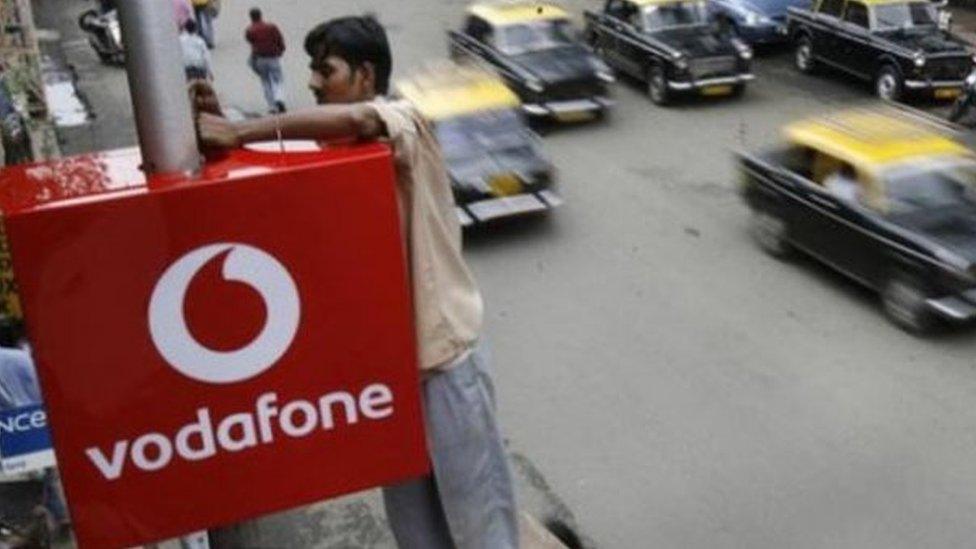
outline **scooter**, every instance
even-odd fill
[[[116,8],[103,11],[96,9],[89,9],[80,15],[78,21],[79,26],[88,36],[89,43],[104,64],[120,66],[125,65],[125,53],[121,35],[121,28]]]
[[[947,119],[952,122],[957,122],[966,116],[976,103],[976,69],[967,76],[961,95],[954,102]]]

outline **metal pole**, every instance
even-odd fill
[[[128,78],[143,159],[143,170],[148,174],[190,174],[200,171],[200,159],[183,65],[176,20],[172,0],[121,0],[117,2],[123,34]]]

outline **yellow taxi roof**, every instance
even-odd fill
[[[865,4],[869,6],[880,5],[894,4],[907,3],[920,3],[928,1],[926,0],[851,0]]]
[[[428,69],[410,79],[398,83],[397,89],[402,97],[412,102],[424,117],[433,121],[437,121],[482,111],[509,109],[520,106],[520,100],[498,77],[478,68],[449,64]]]
[[[874,172],[886,165],[907,160],[938,156],[970,156],[970,151],[966,147],[939,133],[923,123],[892,113],[866,109],[840,112],[829,116],[804,120],[788,125],[784,130],[788,140],[796,144],[809,147],[850,163],[858,169]]]
[[[557,20],[568,19],[570,15],[563,9],[553,4],[541,2],[489,2],[472,4],[468,9],[468,13],[479,17],[494,25],[504,25],[537,21]]]

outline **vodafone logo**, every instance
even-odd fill
[[[242,243],[217,243],[193,250],[179,259],[166,270],[154,288],[149,305],[149,329],[154,345],[168,364],[187,377],[207,383],[226,384],[243,381],[264,372],[276,363],[289,348],[297,332],[300,319],[300,302],[297,288],[290,274],[278,260],[263,250]],[[239,349],[228,351],[213,350],[203,345],[191,334],[184,313],[184,301],[190,284],[198,272],[213,259],[227,251],[222,270],[224,280],[245,283],[254,289],[263,299],[267,313],[264,327],[254,339]]]

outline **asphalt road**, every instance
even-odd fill
[[[567,205],[547,221],[511,224],[469,237],[467,253],[487,296],[487,332],[494,350],[501,419],[514,448],[532,459],[599,547],[618,548],[777,547],[959,547],[972,545],[976,498],[975,330],[955,330],[927,340],[908,336],[886,323],[873,296],[806,259],[780,263],[761,254],[746,233],[747,212],[737,199],[731,151],[773,144],[784,122],[845,106],[874,104],[867,87],[838,77],[805,77],[794,72],[788,56],[765,51],[755,63],[758,79],[741,100],[684,103],[668,109],[655,107],[634,85],[617,86],[618,106],[607,123],[559,129],[544,139],[558,170]],[[290,106],[311,105],[300,38],[317,21],[342,14],[375,11],[390,30],[399,75],[445,53],[444,30],[460,22],[462,0],[357,1],[253,0],[249,3],[226,0],[214,55],[219,89],[225,102],[256,111],[263,107],[258,80],[245,68],[246,48],[241,37],[249,5],[259,5],[290,39],[286,60]]]

